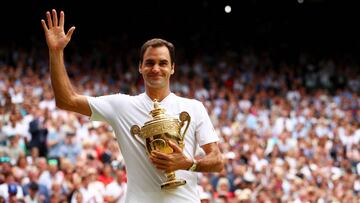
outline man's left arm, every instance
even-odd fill
[[[165,172],[171,172],[177,170],[189,170],[193,165],[195,161],[188,158],[182,153],[182,149],[178,146],[170,141],[169,140],[169,145],[173,148],[174,152],[170,154],[168,154],[158,151],[153,151],[150,157],[150,159],[157,169],[161,170]],[[195,160],[197,162],[196,166],[193,171],[202,172],[220,172],[224,167],[223,159],[221,153],[217,144],[217,142],[214,142],[203,145],[202,148],[205,152],[206,155],[202,158],[198,160]]]
[[[198,160],[196,160],[196,166],[193,171],[202,172],[218,172],[222,171],[224,167],[223,158],[219,148],[217,142],[214,142],[203,145],[202,148],[206,155],[202,158]],[[193,162],[191,162],[192,166]]]

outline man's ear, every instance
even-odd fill
[[[175,65],[172,65],[171,70],[171,75],[174,74],[174,69]]]
[[[141,65],[142,64],[139,64],[138,69],[139,73],[142,74]]]

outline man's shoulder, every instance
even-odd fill
[[[121,100],[125,101],[129,101],[135,99],[139,99],[141,96],[141,94],[137,95],[130,95],[122,93],[116,93],[112,94],[97,96],[90,96],[89,98],[95,99],[97,100],[110,101],[114,102],[115,101]]]
[[[115,93],[106,95],[98,96],[99,97],[105,98],[114,97],[132,97],[130,95],[119,92],[120,93]]]

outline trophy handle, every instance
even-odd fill
[[[140,135],[140,127],[137,125],[133,125],[130,130],[131,134],[135,139],[138,143],[140,143],[146,150],[146,147],[144,143],[142,142],[138,136]]]
[[[181,122],[180,123],[180,130],[183,127],[185,122],[187,121],[187,123],[184,132],[183,130],[183,134],[181,136],[181,141],[185,140],[184,139],[184,137],[188,129],[191,119],[190,115],[186,112],[184,111],[180,113],[179,117]]]

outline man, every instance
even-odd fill
[[[15,178],[12,172],[8,172],[4,174],[5,182],[1,184],[0,185],[0,196],[4,197],[4,198],[9,201],[6,202],[15,202],[18,200],[23,200],[24,197],[23,194],[22,186],[15,182]]]
[[[35,182],[30,182],[29,184],[28,193],[29,194],[25,195],[24,200],[25,203],[32,203],[45,202],[45,197],[40,195],[38,191],[39,191],[39,185]]]
[[[141,49],[139,65],[139,71],[143,76],[145,87],[145,92],[136,96],[118,94],[99,97],[89,97],[77,94],[74,90],[64,67],[64,49],[69,42],[76,27],[71,27],[67,33],[64,32],[64,12],[60,12],[59,22],[56,10],[46,13],[47,23],[42,19],[42,25],[45,32],[47,44],[49,49],[51,80],[57,107],[89,116],[94,120],[100,120],[108,122],[112,127],[115,133],[126,164],[128,183],[126,198],[125,202],[156,202],[179,203],[200,202],[196,187],[197,183],[195,171],[200,172],[220,172],[223,168],[222,156],[217,144],[218,139],[205,108],[201,102],[179,97],[170,92],[170,78],[174,71],[174,45],[162,39],[153,39],[146,42]],[[161,107],[166,109],[166,113],[174,116],[185,110],[190,114],[192,120],[184,140],[185,144],[184,151],[169,141],[169,145],[175,150],[171,155],[155,151],[149,159],[144,148],[130,135],[130,127],[135,124],[142,126],[149,118],[149,113],[153,108],[154,99],[158,100]],[[165,172],[175,171],[177,178],[185,179],[187,183],[183,186],[170,190],[161,190],[159,185],[166,180]],[[194,160],[197,145],[202,147],[206,155],[201,160]]]
[[[107,201],[105,202],[116,203],[122,203],[126,200],[124,199],[127,185],[125,181],[124,180],[125,173],[123,169],[122,168],[119,168],[115,169],[115,180],[111,182],[111,183],[107,185],[105,190],[104,199]]]
[[[33,182],[34,184],[35,182],[38,188],[37,192],[40,197],[44,199],[44,201],[42,202],[48,203],[50,198],[49,195],[49,191],[45,185],[41,184],[38,183],[39,173],[39,171],[37,167],[33,166],[28,170],[28,174],[29,182],[24,185],[23,186],[23,190],[24,196],[27,196],[29,193],[31,186],[34,186]]]

